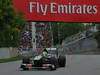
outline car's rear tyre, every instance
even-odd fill
[[[65,67],[66,65],[66,57],[64,56],[59,56],[58,60],[60,68],[61,67]]]
[[[22,63],[25,64],[29,64],[30,63],[30,59],[28,58],[23,58]]]

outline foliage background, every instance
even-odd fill
[[[21,28],[25,23],[25,20],[23,18],[23,14],[21,12],[17,13],[16,14],[16,10],[13,8],[12,4],[12,0],[0,0],[0,47],[11,47],[9,46],[17,47],[18,46],[20,42],[20,38]]]

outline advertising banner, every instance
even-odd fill
[[[50,21],[65,22],[100,22],[100,4],[99,0],[13,0],[13,5],[15,9],[16,7],[17,12],[23,12],[24,15],[26,20],[29,21]]]

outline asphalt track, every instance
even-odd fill
[[[21,71],[17,68],[20,66],[21,62],[21,61],[12,62],[8,63],[0,63],[0,75],[100,75],[100,56],[98,55],[67,55],[67,63],[65,68],[59,68],[55,71],[43,70],[37,70],[25,71]]]

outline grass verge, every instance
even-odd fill
[[[10,58],[0,59],[0,63],[4,63],[9,62],[20,60],[24,57],[21,56],[18,56]]]

